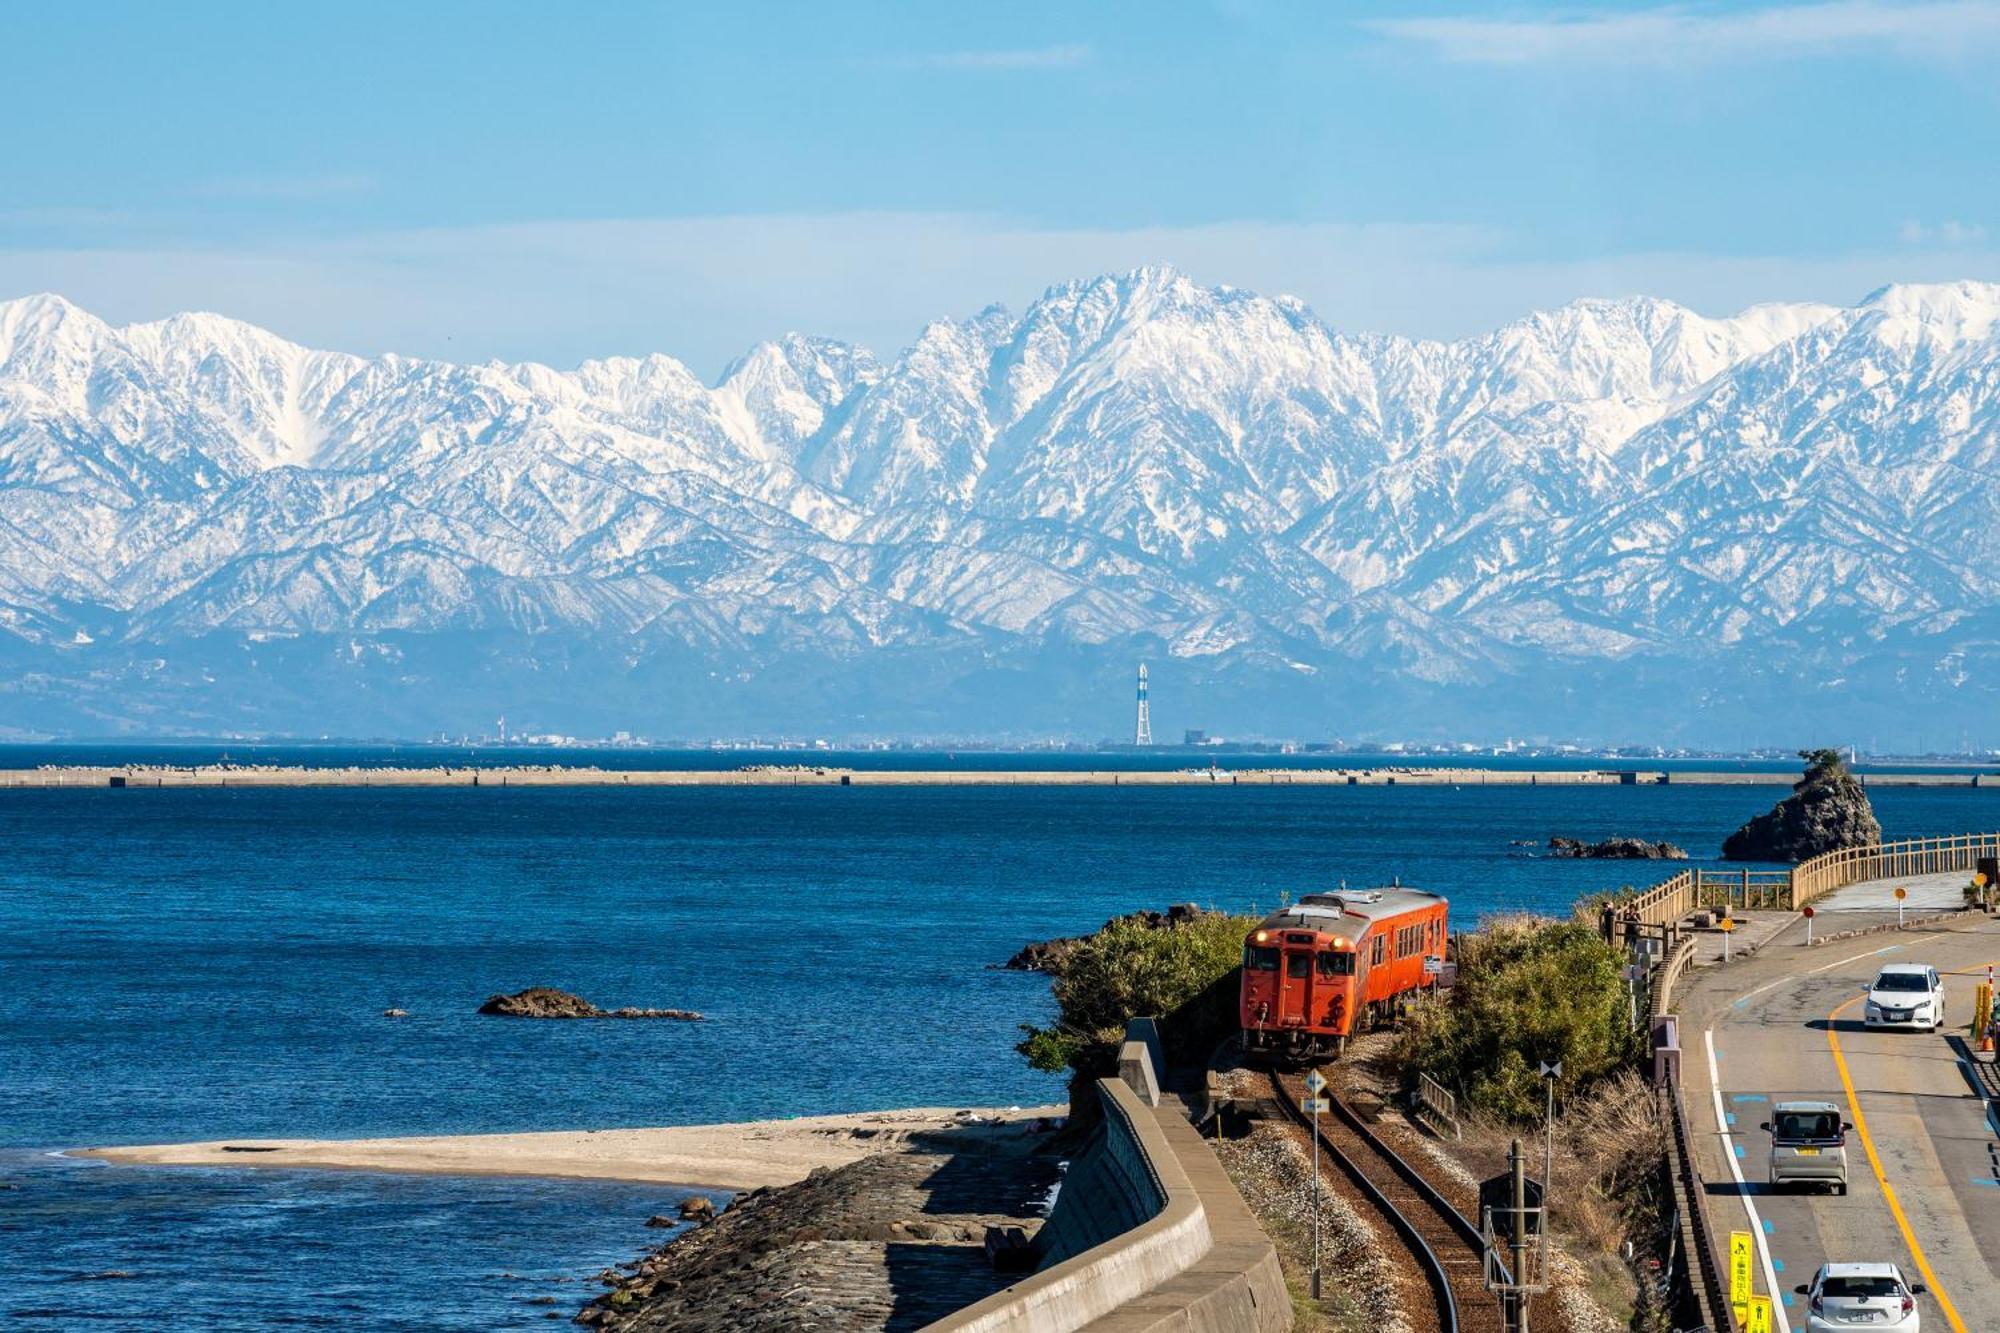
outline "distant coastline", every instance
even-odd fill
[[[828,764],[762,763],[730,768],[610,768],[551,764],[404,766],[203,764],[51,765],[29,769],[0,769],[0,788],[81,789],[400,787],[778,787],[1237,786],[1531,786],[1790,785],[1797,772],[1753,769],[1581,768],[1541,769],[1461,766],[1277,767],[1225,768],[1218,764],[1172,768],[859,768]],[[2000,790],[2000,775],[1987,768],[1952,772],[1893,770],[1861,774],[1864,784],[1873,787],[1964,787]]]

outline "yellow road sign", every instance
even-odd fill
[[[1729,1240],[1730,1303],[1740,1311],[1746,1308],[1751,1297],[1753,1264],[1753,1237],[1748,1231],[1731,1231]]]
[[[1752,1295],[1749,1299],[1745,1329],[1745,1333],[1772,1333],[1773,1327],[1771,1301],[1769,1297]]]

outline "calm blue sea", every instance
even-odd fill
[[[678,1201],[675,1190],[601,1185],[117,1167],[48,1155],[76,1145],[263,1135],[348,1136],[688,1123],[902,1105],[1028,1103],[1061,1093],[1012,1054],[1017,1025],[1047,1012],[1046,979],[991,969],[1026,940],[1090,929],[1114,913],[1185,900],[1238,909],[1272,905],[1280,893],[1401,879],[1449,894],[1459,921],[1502,909],[1560,910],[1585,889],[1657,876],[1658,867],[1549,861],[1521,855],[1515,840],[1634,833],[1712,853],[1729,829],[1776,798],[1778,788],[1223,788],[538,790],[0,791],[0,1178],[0,1306],[20,1327],[233,1328],[294,1324],[481,1329],[542,1326],[547,1295],[572,1312],[584,1289],[552,1279],[584,1276],[658,1238],[642,1221]],[[475,1017],[485,995],[533,984],[562,985],[606,1005],[695,1007],[708,1022],[533,1024]],[[1886,790],[1874,800],[1895,836],[1967,831],[2000,823],[1994,790]]]

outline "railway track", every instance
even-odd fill
[[[1431,1297],[1430,1311],[1420,1307],[1406,1311],[1414,1329],[1434,1328],[1437,1333],[1506,1333],[1498,1298],[1484,1289],[1483,1244],[1476,1225],[1461,1215],[1434,1185],[1377,1136],[1345,1102],[1327,1092],[1330,1114],[1321,1118],[1318,1134],[1322,1150],[1354,1187],[1347,1194],[1382,1232],[1402,1240]],[[1306,1091],[1301,1077],[1272,1072],[1274,1096],[1291,1120],[1309,1134],[1314,1133],[1313,1119],[1299,1108]]]

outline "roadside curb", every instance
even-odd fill
[[[1890,922],[1817,936],[1808,947],[1815,948],[1835,942],[1864,936],[1910,929],[1973,916],[1985,916],[1984,908],[1967,907],[1919,916],[1908,917],[1903,923]]]
[[[1907,918],[1903,923],[1890,922],[1817,936],[1808,945],[1801,941],[1801,947],[1816,949],[1828,944],[1866,936],[1910,930],[1986,914],[1982,908],[1969,907]],[[1736,947],[1728,960],[1716,959],[1693,962],[1690,969],[1704,972],[1754,958],[1765,948],[1774,942],[1804,918],[1795,917],[1793,922],[1756,943]]]
[[[1952,1034],[1947,1037],[1947,1041],[1960,1061],[1972,1072],[1980,1086],[1979,1091],[1990,1107],[2000,1107],[2000,1060],[1980,1060],[1963,1036]]]

